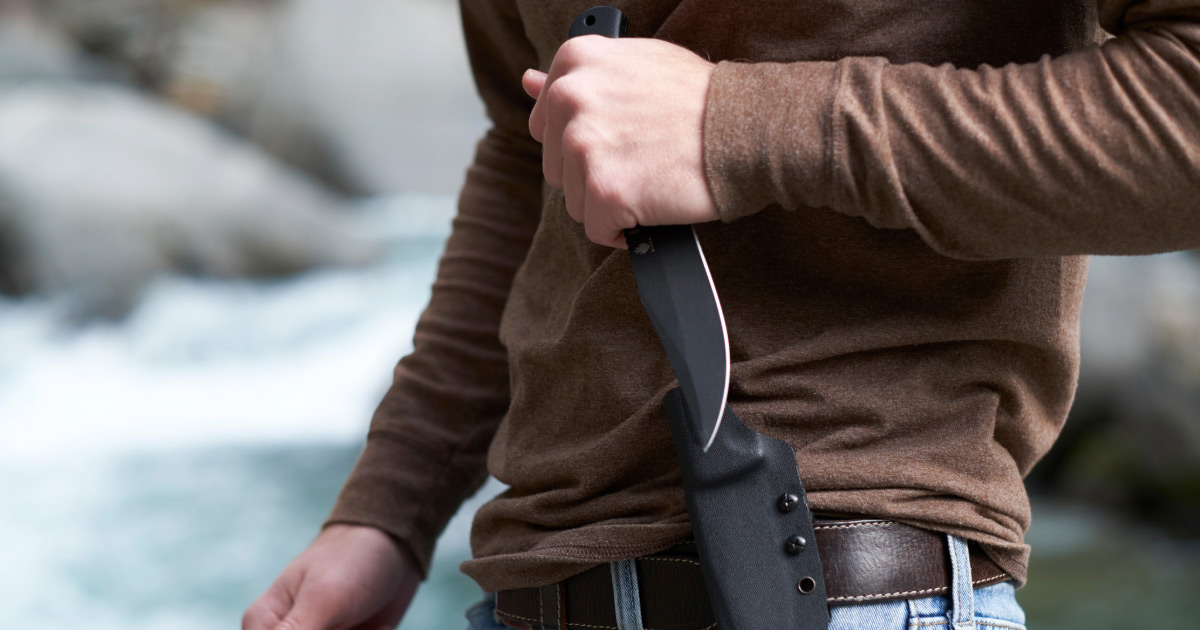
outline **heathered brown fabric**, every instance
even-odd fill
[[[697,226],[728,322],[733,363],[730,405],[752,427],[792,443],[815,511],[888,518],[977,540],[1019,583],[1025,580],[1030,512],[1021,479],[1054,442],[1071,404],[1078,370],[1078,315],[1089,253],[1140,254],[1200,246],[1200,0],[938,0],[816,1],[641,0],[612,2],[630,16],[633,36],[663,38],[719,61],[710,89],[704,130],[705,172],[724,221]],[[374,420],[365,450],[328,521],[376,525],[410,544],[427,568],[435,538],[458,505],[490,472],[512,488],[479,511],[471,537],[475,558],[462,568],[487,591],[550,583],[595,564],[663,549],[689,536],[680,478],[660,403],[674,376],[638,299],[627,252],[593,245],[565,211],[561,193],[542,186],[539,146],[527,134],[530,102],[518,84],[525,67],[547,69],[571,22],[592,1],[462,0],[464,26],[475,77],[494,126],[478,147],[428,308]]]

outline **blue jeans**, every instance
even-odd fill
[[[949,539],[953,569],[953,582],[951,594],[885,602],[834,606],[829,630],[1025,630],[1025,615],[1015,599],[1015,588],[1008,582],[973,590],[966,542],[951,535]],[[618,626],[611,630],[646,630],[641,623],[640,602],[632,560],[612,563]],[[469,630],[506,630],[506,626],[496,621],[494,597],[489,596],[468,610]]]

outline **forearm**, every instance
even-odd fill
[[[366,447],[344,487],[327,524],[347,523],[376,526],[409,546],[426,573],[437,537],[463,500],[475,492],[486,478],[485,453],[509,403],[508,359],[497,333],[512,279],[528,249],[540,211],[540,158],[494,129],[481,143],[459,202],[459,211],[439,266],[430,302],[418,322],[414,336],[414,350],[397,364],[393,383],[373,417]]]
[[[1126,32],[1104,45],[1026,64],[968,69],[918,64],[892,65],[879,58],[850,58],[837,62],[783,64],[721,64],[714,76],[706,120],[706,171],[723,218],[730,221],[775,203],[791,209],[825,207],[865,219],[878,228],[915,229],[933,249],[950,256],[971,259],[1080,254],[1139,254],[1200,247],[1200,207],[1194,198],[1200,182],[1200,28],[1181,11],[1150,4],[1149,14],[1124,13]],[[734,185],[733,173],[755,185]],[[766,114],[748,116],[750,107]]]

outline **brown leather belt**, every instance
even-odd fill
[[[951,583],[950,559],[945,535],[889,521],[867,520],[816,521],[816,543],[823,565],[829,605],[884,601],[947,594]],[[497,617],[509,627],[530,630],[543,628],[561,630],[617,630],[610,568],[606,563],[548,586],[501,591],[497,595]],[[655,630],[707,630],[715,626],[694,543],[685,543],[665,551],[636,559],[643,618],[644,627]],[[1006,581],[1011,578],[973,543],[969,543],[972,577],[975,588]]]

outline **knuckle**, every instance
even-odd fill
[[[577,37],[566,40],[560,47],[556,54],[557,60],[569,67],[579,63],[584,52],[588,47],[589,42],[587,37]]]
[[[612,204],[604,204],[600,213],[605,228],[611,231],[615,231],[629,227],[634,227],[637,223],[633,216],[632,212],[623,206]]]
[[[590,221],[585,224],[585,233],[588,239],[594,243],[604,245],[607,241],[607,235],[604,229],[595,221]]]
[[[304,627],[301,621],[294,617],[289,616],[281,621],[273,630],[303,630]]]
[[[629,228],[636,227],[638,223],[637,219],[632,209],[624,207],[622,207],[611,215],[613,220],[612,226],[615,231],[619,231]]]
[[[562,48],[567,52],[569,61],[575,64],[586,63],[602,53],[601,49],[607,44],[610,43],[610,39],[596,35],[590,35],[570,39],[565,42]]]
[[[550,85],[547,92],[547,98],[553,106],[573,111],[581,107],[584,99],[583,91],[580,85],[568,77],[561,77]]]
[[[562,141],[562,148],[563,152],[578,156],[586,156],[591,145],[588,132],[585,128],[578,124],[569,124],[564,130]]]
[[[626,197],[622,187],[618,185],[614,178],[605,169],[594,169],[589,175],[588,185],[592,196],[598,204],[611,211],[619,211],[626,210],[628,205]]]

